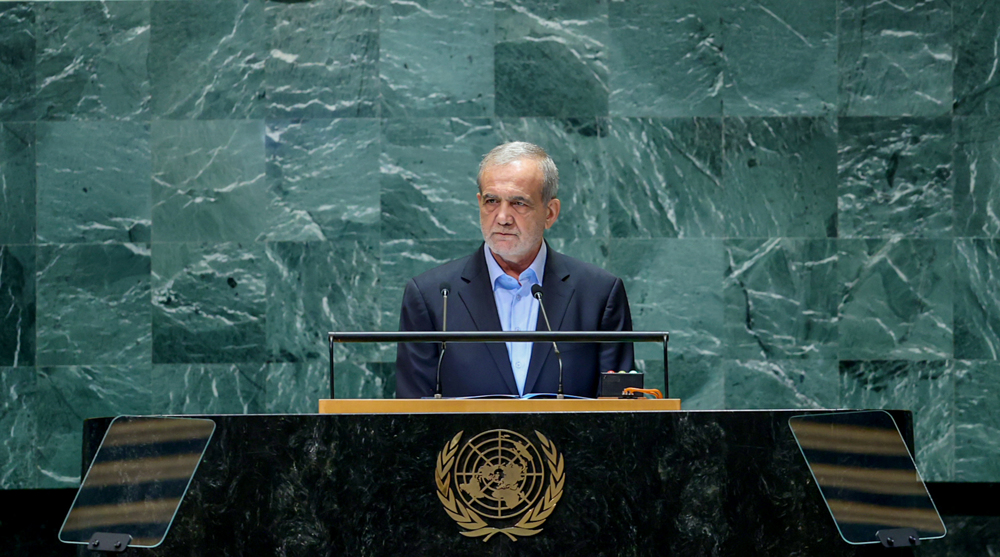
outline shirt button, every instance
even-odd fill
[[[520,300],[521,299],[521,295],[516,295],[515,298],[516,300]]]
[[[516,367],[519,368],[523,367],[523,362],[519,361],[516,363]]]

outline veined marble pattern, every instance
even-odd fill
[[[494,0],[434,0],[417,3],[407,0],[390,0],[382,5],[379,31],[379,69],[381,88],[382,117],[393,118],[427,116],[490,117],[494,111]]]
[[[886,409],[905,408],[913,411],[915,428],[916,464],[925,481],[951,481],[956,479],[953,456],[956,443],[955,417],[956,407],[956,370],[954,362],[946,361],[931,362],[873,361],[862,362],[840,361],[841,407],[864,409],[882,408]]]
[[[839,149],[838,220],[840,237],[883,237],[892,236],[948,238],[952,235],[953,211],[953,152],[952,124],[949,118],[919,119],[844,118],[839,121]]]
[[[150,381],[152,392],[152,407],[156,412],[166,414],[256,414],[264,412],[266,387],[267,365],[260,363],[244,364],[153,365]]]
[[[954,204],[955,236],[1000,238],[1000,158],[1000,119],[993,117],[968,116],[954,118],[956,142],[954,163],[956,171]]]
[[[0,315],[0,366],[21,367],[29,367],[35,364],[36,320],[35,271],[35,251],[31,246],[17,245],[0,245],[0,307],[4,310]]]
[[[0,431],[7,433],[0,438],[0,489],[18,489],[36,484],[38,479],[35,473],[37,426],[36,413],[43,409],[29,407],[27,402],[35,390],[37,381],[37,371],[31,367],[14,368],[10,367],[0,367]]]
[[[955,250],[956,279],[955,284],[955,316],[954,349],[956,358],[994,360],[1000,359],[1000,240],[968,239],[956,241]]]
[[[267,192],[270,203],[269,210],[271,221],[263,235],[269,241],[337,241],[378,234],[380,212],[379,121],[374,119],[348,119],[326,120],[315,119],[300,121],[271,121],[267,123],[266,151],[267,155]]]
[[[37,250],[36,277],[37,283],[37,346],[36,361],[38,365],[138,365],[149,364],[151,345],[150,289],[150,248],[144,244],[65,244],[39,246]]]
[[[268,52],[264,66],[267,113],[272,118],[372,117],[376,115],[379,90],[378,77],[379,45],[379,3],[362,0],[315,0],[307,2],[268,2],[264,5]],[[250,107],[257,101],[252,96],[260,68],[253,54],[246,51],[243,98],[235,101],[248,104],[247,112],[255,114],[260,111]],[[256,14],[250,15],[258,6],[247,3],[247,14],[239,18],[247,17],[248,32],[256,31]]]
[[[37,187],[36,182],[36,141],[35,124],[28,123],[0,122],[0,244],[32,244],[35,239]]]
[[[150,179],[151,169],[149,124],[140,122],[43,122],[38,124],[37,151],[37,236],[40,243],[149,242],[151,221]]]
[[[996,458],[1000,436],[1000,395],[1000,363],[993,361],[956,361],[955,393],[955,480],[973,482],[995,482],[1000,475],[1000,459]]]
[[[0,6],[0,61],[0,82],[3,86],[0,90],[0,121],[29,120],[33,119],[35,102],[36,48],[36,38],[34,33],[35,11],[36,2],[2,2]]]
[[[838,273],[841,284],[839,335],[839,356],[842,360],[893,359],[931,360],[951,358],[953,351],[953,298],[954,271],[951,242],[940,240],[895,239],[886,240],[839,240]]]
[[[718,116],[722,114],[722,90],[724,82],[724,67],[721,8],[725,3],[717,0],[680,0],[671,2],[649,1],[629,2],[615,1],[609,3],[609,37],[608,46],[609,90],[608,108],[611,116],[632,117],[671,117]]]
[[[721,11],[725,65],[725,86],[722,93],[724,113],[728,115],[823,115],[835,113],[837,96],[837,0],[815,0],[805,3],[795,0],[728,2]]]
[[[848,116],[936,116],[950,113],[953,101],[952,73],[954,66],[954,50],[952,46],[952,13],[950,0],[908,0],[900,2],[884,2],[880,0],[839,0],[839,90],[840,114]]]
[[[271,363],[267,365],[267,372],[265,380],[265,413],[312,413],[318,411],[318,400],[329,397],[329,365],[327,361],[315,360],[314,361],[294,363]],[[392,395],[384,398],[393,398]]]
[[[496,41],[494,53],[496,97],[496,115],[502,117],[523,116],[578,117],[607,116],[609,91],[608,79],[607,46],[609,32],[607,4],[600,2],[581,2],[573,0],[498,0],[496,4]]]
[[[87,2],[38,2],[36,17],[37,47],[36,77],[37,81],[36,108],[39,119],[53,120],[76,119],[139,119],[147,117],[150,100],[150,86],[147,65],[150,31],[150,7],[154,2],[142,1],[118,1],[109,3]]]
[[[840,399],[838,364],[837,360],[786,360],[774,361],[752,360],[736,360],[727,362],[724,366],[726,408],[732,409],[749,408],[793,408],[814,409],[842,407]]]
[[[996,46],[1000,36],[1000,5],[989,0],[952,0],[954,24],[954,48],[955,62],[954,79],[955,113],[961,115],[980,115],[997,116],[1000,112],[1000,75],[995,70],[1000,60],[1000,51]]]

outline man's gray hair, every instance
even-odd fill
[[[546,204],[557,196],[559,181],[558,170],[553,160],[542,147],[531,143],[530,142],[508,142],[498,146],[485,155],[480,164],[477,179],[480,191],[482,190],[481,178],[485,169],[494,166],[502,166],[524,158],[534,160],[538,162],[543,173],[543,183],[542,194],[543,200]]]

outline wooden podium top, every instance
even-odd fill
[[[552,412],[645,412],[678,411],[682,408],[680,399],[641,399],[434,399],[323,399],[319,401],[319,414],[420,414],[443,413],[529,413]]]

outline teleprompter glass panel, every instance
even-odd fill
[[[843,539],[850,544],[880,543],[877,532],[913,528],[921,540],[944,537],[946,529],[927,490],[892,416],[884,410],[803,415],[792,417],[788,422]]]
[[[208,445],[216,425],[210,419],[124,416],[113,420],[83,481],[59,535],[60,542],[85,545],[94,534],[99,532],[131,535],[131,547],[154,547],[162,543]]]

